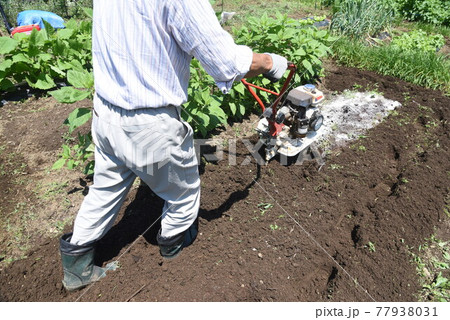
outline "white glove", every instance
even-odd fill
[[[268,72],[263,74],[266,78],[273,82],[276,82],[281,79],[287,69],[288,65],[287,59],[279,55],[271,53],[264,53],[271,56],[273,63],[272,69]]]

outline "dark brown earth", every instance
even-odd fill
[[[0,271],[0,301],[417,301],[420,285],[411,253],[417,253],[418,247],[437,230],[448,238],[448,229],[441,230],[448,219],[443,209],[449,200],[449,130],[448,126],[450,99],[435,91],[425,89],[391,77],[384,77],[371,72],[330,65],[321,87],[329,92],[355,88],[381,91],[386,98],[402,102],[403,106],[375,128],[370,130],[365,137],[327,155],[325,165],[321,166],[314,160],[299,165],[283,166],[275,159],[266,166],[257,166],[248,149],[239,141],[237,148],[237,165],[229,165],[227,147],[223,161],[201,164],[202,196],[199,224],[200,234],[193,245],[185,249],[178,258],[168,261],[161,259],[155,240],[158,223],[145,232],[159,216],[163,203],[145,186],[137,187],[129,194],[117,223],[99,243],[97,262],[104,265],[112,260],[119,260],[121,267],[97,283],[73,294],[65,292],[61,284],[62,272],[58,250],[58,237],[39,239],[26,259],[15,261]],[[26,136],[28,131],[10,132],[15,129],[9,125],[10,135]],[[67,190],[83,187],[72,181]],[[2,115],[12,106],[8,104],[0,109]],[[57,154],[60,144],[55,142],[51,147]],[[64,231],[71,231],[70,224]]]

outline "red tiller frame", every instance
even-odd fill
[[[280,132],[284,125],[285,124],[277,124],[275,121],[275,116],[277,112],[277,107],[287,89],[288,89],[289,84],[293,77],[295,73],[297,68],[293,63],[289,63],[288,68],[290,71],[288,76],[280,92],[278,93],[259,86],[253,84],[246,81],[246,79],[242,79],[241,81],[258,103],[264,112],[266,108],[265,108],[264,104],[253,88],[264,91],[277,96],[276,100],[272,103],[272,113],[271,117],[269,121],[270,132],[271,136],[276,136]]]

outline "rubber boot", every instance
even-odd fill
[[[194,220],[196,221],[185,231],[175,236],[166,238],[161,236],[161,228],[157,235],[157,241],[160,249],[160,253],[164,258],[169,259],[173,259],[179,255],[183,248],[187,247],[193,243],[196,238],[198,231],[198,220]]]
[[[106,274],[106,269],[94,265],[94,258],[95,250],[93,245],[80,246],[69,243],[73,233],[63,234],[60,240],[60,250],[64,275],[64,278],[62,282],[65,289],[69,291],[72,291],[80,289],[91,283],[103,278]]]

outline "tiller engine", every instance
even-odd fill
[[[308,84],[294,88],[286,94],[290,83],[296,71],[296,66],[290,63],[288,68],[290,72],[280,92],[277,93],[255,85],[248,82],[244,79],[241,80],[246,87],[261,107],[263,112],[256,129],[259,134],[261,140],[265,146],[265,160],[268,161],[274,157],[277,153],[288,157],[292,157],[297,155],[311,145],[320,135],[319,131],[323,123],[324,119],[317,106],[324,100],[324,94],[311,84]],[[277,96],[277,97],[270,107],[266,108],[262,101],[253,89],[254,88],[261,90]]]

